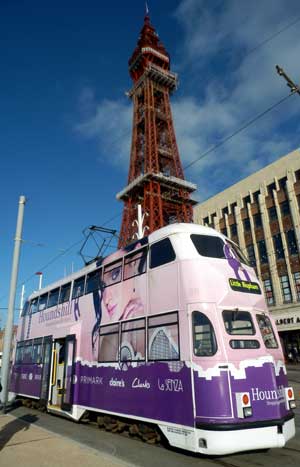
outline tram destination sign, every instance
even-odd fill
[[[232,290],[247,293],[257,294],[261,294],[261,290],[259,285],[258,283],[244,280],[240,280],[235,278],[230,278],[229,281],[230,286]]]

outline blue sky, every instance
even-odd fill
[[[81,244],[69,247],[82,239],[82,229],[94,223],[119,230],[123,205],[115,200],[115,194],[126,185],[128,168],[132,108],[125,93],[131,86],[128,70],[128,60],[134,48],[143,22],[144,0],[79,1],[55,0],[51,2],[1,0],[0,5],[0,59],[1,63],[0,98],[1,107],[0,120],[0,308],[7,307],[13,245],[19,195],[25,195],[28,199],[25,209],[22,250],[18,283],[25,283],[27,295],[37,288],[38,278],[34,273],[43,269],[45,285],[84,265],[78,253]],[[172,58],[172,70],[179,73],[180,87],[171,99],[178,143],[184,166],[249,120],[289,93],[284,81],[275,73],[275,64],[281,65],[294,80],[300,82],[299,45],[300,5],[298,0],[274,0],[270,9],[270,0],[210,0],[149,0],[151,19]],[[186,178],[198,185],[197,198],[201,201],[222,190],[299,146],[299,119],[300,99],[296,94],[245,131],[186,171]],[[1,328],[5,323],[5,310],[0,310],[2,317]],[[19,287],[16,306],[19,302]]]

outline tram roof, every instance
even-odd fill
[[[226,237],[212,228],[192,223],[174,223],[157,230],[148,235],[149,244],[172,235],[185,233],[188,234],[198,234],[216,236],[225,239]],[[41,289],[30,294],[29,299],[32,299],[49,291],[59,287],[95,270],[99,265],[97,259],[94,261],[75,272],[46,286]],[[117,251],[103,258],[106,264],[109,257],[113,261],[118,259],[116,256]]]

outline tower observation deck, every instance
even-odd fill
[[[143,25],[137,45],[129,61],[129,71],[134,84],[128,94],[133,102],[133,121],[130,163],[127,186],[117,194],[117,199],[124,201],[124,207],[119,244],[120,248],[131,242],[136,231],[134,221],[137,216],[137,204],[141,205],[146,216],[145,221],[149,233],[173,222],[192,222],[193,216],[192,206],[197,203],[190,198],[190,194],[196,190],[196,185],[185,180],[176,140],[170,105],[170,94],[176,90],[178,83],[177,75],[170,71],[170,57],[150,21],[150,16],[146,14]]]

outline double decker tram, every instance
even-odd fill
[[[192,224],[174,224],[163,228],[132,244],[31,295],[26,303],[19,322],[14,363],[12,367],[10,389],[18,398],[29,398],[45,405],[48,411],[78,420],[87,412],[126,418],[138,423],[150,423],[159,428],[171,445],[195,452],[213,455],[284,446],[295,434],[294,413],[295,404],[293,388],[289,387],[283,355],[276,327],[269,313],[255,272],[236,245],[223,235],[210,228]]]

